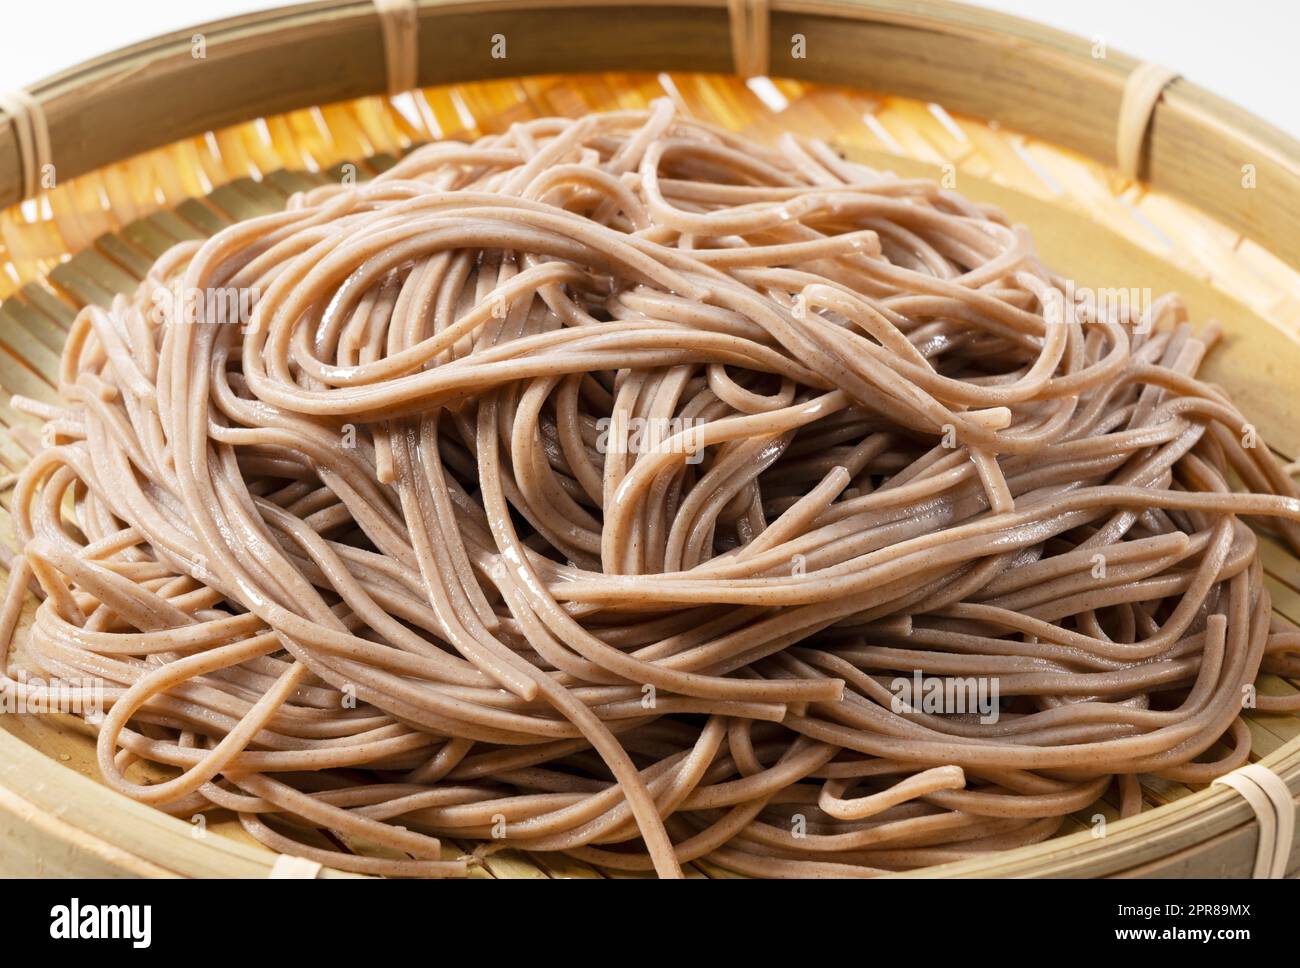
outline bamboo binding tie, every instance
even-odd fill
[[[19,159],[20,186],[23,200],[34,197],[40,189],[40,178],[47,165],[52,166],[52,156],[48,128],[44,112],[38,100],[26,90],[21,89],[7,93],[0,93],[0,107],[9,117],[14,133]]]
[[[768,0],[728,0],[729,16],[734,72],[742,78],[766,76],[769,64],[769,42],[770,32]]]
[[[1227,785],[1239,792],[1248,802],[1256,814],[1260,831],[1255,868],[1253,872],[1253,879],[1281,879],[1285,877],[1294,837],[1295,821],[1295,805],[1286,783],[1273,771],[1257,763],[1246,765],[1214,781],[1213,785]]]
[[[417,86],[418,76],[418,18],[415,0],[372,0],[379,18],[382,35],[389,95],[395,95],[411,90]]]
[[[1116,141],[1117,166],[1121,173],[1130,178],[1137,179],[1144,145],[1156,104],[1167,85],[1180,75],[1176,72],[1154,63],[1143,63],[1128,76],[1123,90],[1118,118]]]
[[[302,857],[285,854],[280,854],[276,860],[269,874],[267,879],[316,879],[323,868],[322,864]]]

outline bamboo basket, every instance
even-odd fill
[[[291,193],[331,179],[373,176],[416,143],[442,137],[474,137],[528,117],[638,106],[666,93],[692,114],[762,139],[787,129],[822,138],[856,159],[901,173],[933,176],[1029,225],[1046,260],[1086,285],[1179,290],[1197,319],[1217,318],[1228,334],[1205,371],[1232,393],[1269,445],[1288,460],[1300,456],[1300,410],[1294,398],[1300,350],[1300,143],[1187,81],[1175,80],[1155,109],[1141,158],[1144,183],[1115,172],[1116,117],[1134,58],[1028,22],[940,0],[772,0],[767,77],[744,82],[733,75],[728,0],[419,0],[419,90],[388,98],[379,23],[370,0],[325,0],[222,21],[147,41],[67,70],[32,87],[47,117],[58,186],[24,202],[12,119],[0,119],[0,244],[0,465],[18,471],[35,445],[35,423],[8,405],[11,392],[54,402],[58,353],[75,310],[134,287],[152,260],[176,240],[208,236],[233,220],[281,208]],[[266,877],[278,858],[219,813],[198,825],[165,815],[100,786],[88,728],[72,717],[0,715],[0,875]],[[1121,822],[1106,798],[1070,819],[1061,835],[1045,843],[897,876],[1248,877],[1253,867],[1260,831],[1247,801],[1223,786],[1198,790],[1144,776],[1142,814]],[[1300,793],[1300,720],[1250,711],[1253,756]],[[475,877],[618,877],[566,858],[506,850],[490,857]],[[1264,536],[1267,581],[1279,621],[1300,626],[1300,560]],[[1256,685],[1265,694],[1293,694],[1300,684],[1266,674]],[[0,494],[0,541],[13,546],[8,491]],[[695,862],[688,876],[729,877],[712,863]],[[1300,869],[1299,843],[1287,871]]]

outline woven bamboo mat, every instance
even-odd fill
[[[0,472],[19,470],[37,445],[38,425],[8,405],[13,392],[55,403],[59,352],[76,309],[133,289],[154,259],[177,241],[206,237],[236,220],[281,209],[292,193],[330,181],[370,178],[416,144],[440,138],[471,138],[535,116],[638,107],[666,93],[693,115],[769,141],[785,130],[824,139],[850,155],[948,178],[962,191],[1000,202],[999,185],[1037,202],[1031,213],[1068,213],[1074,226],[1096,226],[1129,245],[1202,285],[1208,295],[1265,319],[1288,343],[1300,341],[1300,275],[1266,251],[1185,204],[1144,188],[1096,162],[986,122],[952,116],[938,105],[798,82],[699,75],[608,74],[514,79],[426,89],[394,98],[369,98],[262,119],[173,144],[80,177],[0,214]],[[96,775],[90,738],[45,718],[2,717],[2,727],[82,773]],[[507,850],[490,856],[477,877],[619,877],[566,858]],[[1262,547],[1278,619],[1300,627],[1300,561],[1267,537]],[[1248,712],[1254,760],[1270,754],[1300,734],[1300,719]],[[1117,816],[1113,794],[1069,819],[1062,834],[1079,833]],[[1191,792],[1180,784],[1143,776],[1145,810],[1170,803]],[[1296,458],[1300,431],[1275,420],[1264,436],[1283,454]],[[1257,685],[1264,694],[1293,694],[1298,683],[1263,675]],[[0,541],[13,545],[7,488],[0,496]],[[704,861],[689,866],[688,877],[724,877],[729,873]],[[217,818],[209,829],[247,841],[236,821]],[[462,845],[447,843],[449,857],[461,853]]]

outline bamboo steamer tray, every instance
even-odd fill
[[[293,192],[333,179],[371,177],[421,141],[478,136],[527,117],[635,107],[668,93],[688,113],[764,140],[786,129],[825,139],[851,158],[903,174],[930,176],[1029,225],[1046,261],[1085,286],[1180,291],[1197,321],[1216,318],[1226,333],[1204,372],[1230,391],[1271,448],[1288,461],[1300,457],[1300,231],[1300,143],[1183,79],[1168,86],[1148,130],[1139,182],[1114,171],[1116,118],[1125,81],[1139,63],[1128,56],[1028,22],[940,0],[772,0],[768,80],[733,77],[727,0],[527,0],[419,1],[419,91],[388,98],[379,24],[370,0],[325,0],[222,21],[156,38],[74,67],[32,87],[47,117],[57,186],[23,202],[11,119],[0,117],[0,233],[0,476],[20,470],[36,444],[37,424],[8,405],[12,392],[54,402],[58,354],[75,310],[133,288],[153,259],[177,240],[206,237],[232,221],[281,208]],[[0,875],[266,877],[278,859],[220,811],[191,824],[130,800],[99,784],[90,729],[73,717],[4,715],[0,717]],[[1142,776],[1143,812],[1121,822],[1109,793],[1045,843],[894,876],[1249,877],[1260,831],[1245,799],[1223,787],[1199,789]],[[1300,719],[1248,711],[1252,755],[1300,793]],[[491,856],[473,877],[619,877],[563,857],[508,850]],[[1300,560],[1265,535],[1261,547],[1277,621],[1300,628]],[[1261,694],[1293,695],[1300,683],[1262,674]],[[7,489],[0,493],[0,544],[14,545]],[[727,877],[730,873],[703,860],[687,866],[688,877]],[[497,34],[505,40],[507,57],[492,57]],[[1299,843],[1287,871],[1300,869]]]

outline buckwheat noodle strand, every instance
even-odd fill
[[[49,677],[102,680],[108,711],[98,729],[99,767],[111,788],[174,814],[227,809],[266,846],[345,870],[396,876],[451,876],[502,845],[675,877],[695,858],[762,876],[868,876],[1041,841],[1115,785],[1126,815],[1140,808],[1137,773],[1203,784],[1247,761],[1241,698],[1261,669],[1297,674],[1300,634],[1272,624],[1252,522],[1297,545],[1298,492],[1223,391],[1195,376],[1218,331],[1194,332],[1175,296],[1140,313],[1068,299],[1065,279],[1040,264],[1026,230],[936,184],[873,171],[789,135],[774,150],[685,118],[660,101],[648,110],[526,122],[474,143],[424,146],[369,184],[315,188],[273,213],[165,253],[134,295],[77,316],[62,361],[62,409],[16,399],[47,422],[46,442],[17,481],[12,508],[19,546],[0,620],[8,644],[29,587],[40,597],[20,658]],[[993,682],[1001,701],[983,714],[897,700],[912,675],[945,684]],[[201,293],[252,294],[250,318],[231,325]],[[131,770],[141,760],[168,772],[152,783]],[[1261,708],[1294,712],[1296,700],[1259,697]],[[3,688],[33,691],[10,662]],[[481,843],[468,859],[443,839]]]

